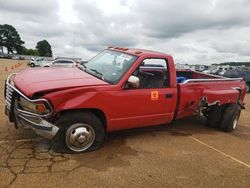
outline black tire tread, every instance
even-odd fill
[[[76,123],[86,123],[90,125],[94,128],[96,135],[95,141],[94,142],[91,147],[84,151],[82,152],[86,152],[93,151],[98,149],[102,146],[104,139],[105,135],[105,131],[102,124],[101,120],[94,114],[90,112],[86,111],[75,111],[71,112],[69,111],[62,115],[55,124],[59,127],[59,130],[52,142],[52,149],[57,152],[62,153],[77,153],[75,152],[70,150],[67,146],[65,140],[65,134],[69,126]]]
[[[248,93],[250,92],[250,82],[247,82],[246,85],[247,85],[249,89],[245,91]],[[246,87],[246,89],[247,89],[247,88]]]
[[[233,130],[233,122],[234,120],[236,115],[238,115],[238,119],[240,116],[241,107],[237,104],[229,104],[225,109],[222,117],[222,121],[220,125],[220,129],[225,132],[232,132]]]
[[[219,126],[221,122],[223,112],[225,108],[225,105],[219,106],[216,105],[216,106],[211,107],[211,109],[209,111],[207,119],[207,124],[205,124],[209,127],[214,128],[220,127]]]

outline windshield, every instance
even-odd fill
[[[135,61],[138,57],[134,56],[120,52],[113,51],[109,50],[105,50],[83,65],[85,71],[92,75],[112,84],[117,83],[125,73],[131,66]]]

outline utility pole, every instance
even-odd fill
[[[75,45],[75,32],[74,30],[73,43],[73,59],[75,56],[75,49],[74,51]]]

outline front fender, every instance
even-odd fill
[[[108,104],[112,103],[112,98],[109,94],[109,91],[104,88],[100,87],[90,87],[86,88],[82,87],[80,88],[75,88],[64,90],[52,92],[45,95],[43,97],[51,102],[55,112],[55,114],[57,114],[63,111],[71,110],[84,109],[96,109],[101,111],[105,114],[107,121],[109,120],[112,113],[112,109],[110,109],[110,105]]]

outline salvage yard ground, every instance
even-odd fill
[[[246,110],[242,112],[241,118],[238,127],[236,131],[232,133],[224,133],[214,129],[210,129],[204,126],[205,118],[193,117],[176,121],[172,124],[167,126],[161,126],[125,131],[109,134],[102,149],[89,153],[71,155],[55,153],[50,149],[50,145],[48,141],[36,135],[29,129],[22,129],[16,130],[13,125],[9,123],[4,113],[4,99],[3,95],[4,85],[4,81],[10,72],[17,72],[25,68],[27,61],[7,60],[0,59],[0,154],[0,187],[94,187],[250,187],[250,93],[246,97]]]

